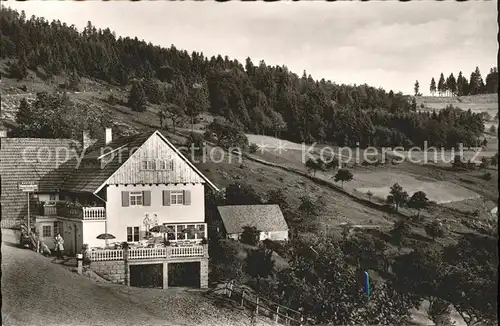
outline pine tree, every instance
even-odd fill
[[[419,96],[419,83],[417,79],[414,85],[414,92],[415,96]]]
[[[448,78],[448,88],[450,92],[451,96],[457,95],[456,94],[457,86],[457,82],[452,72]]]
[[[436,91],[436,83],[434,78],[432,77],[430,85],[430,92],[432,96],[434,96]]]
[[[133,85],[131,89],[128,101],[128,105],[133,109],[131,110],[142,112],[146,110],[147,100],[146,101],[146,96],[142,83],[136,81]]]
[[[191,126],[193,132],[195,118],[200,114],[205,111],[209,108],[209,101],[208,96],[207,87],[200,83],[194,83],[188,92],[189,96],[188,100],[186,102],[186,112],[187,116],[191,118]]]
[[[466,86],[465,83],[467,82],[463,76],[462,71],[460,71],[457,78],[457,95],[459,96],[461,96],[465,95]]]
[[[445,84],[445,79],[443,73],[441,73],[440,76],[438,83],[438,92],[441,97],[443,93],[444,93],[446,89]]]
[[[69,77],[68,84],[68,89],[70,89],[74,91],[79,91],[80,89],[80,77],[77,72],[76,70],[73,70]]]
[[[498,71],[496,67],[490,69],[490,73],[486,76],[486,86],[485,84],[486,93],[492,94],[493,93],[497,93],[498,91]]]
[[[11,64],[9,69],[9,73],[11,78],[15,78],[19,81],[27,77],[28,75],[26,59],[22,58],[16,61],[16,62]]]
[[[475,71],[471,73],[469,91],[470,89],[470,95],[475,95],[480,94],[483,92],[484,88],[484,84],[480,71],[478,67],[476,67]]]

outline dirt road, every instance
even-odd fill
[[[123,300],[112,294],[110,290],[70,271],[42,256],[30,250],[17,248],[10,244],[2,243],[2,319],[3,325],[132,325],[174,325],[167,321],[159,319],[128,301]]]
[[[197,325],[216,326],[243,326],[250,325],[249,314],[219,300],[207,298],[198,290],[191,290],[179,288],[172,288],[167,290],[157,289],[136,288],[106,283],[96,283],[90,279],[72,272],[69,268],[52,262],[52,258],[47,258],[27,249],[21,249],[14,245],[20,235],[10,230],[2,229],[2,321],[4,326],[61,325],[95,326],[122,325],[146,325],[191,326]],[[260,317],[256,326],[270,326],[272,321]]]

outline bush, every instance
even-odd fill
[[[186,146],[188,150],[188,154],[192,154],[192,149],[194,149],[195,156],[196,155],[201,155],[203,154],[203,150],[204,144],[203,136],[197,133],[191,132],[193,133],[190,133],[186,141],[185,146]]]
[[[263,242],[263,243],[266,248],[275,252],[280,256],[282,257],[286,257],[287,253],[287,249],[285,245],[275,241],[273,241],[269,239],[265,239]]]
[[[433,221],[425,226],[425,230],[427,235],[428,235],[434,239],[438,237],[443,237],[444,235],[444,229],[440,221]]]
[[[484,180],[488,181],[492,179],[492,176],[490,172],[487,172],[483,174],[482,177]]]
[[[254,153],[259,149],[258,145],[257,145],[253,143],[251,143],[249,147],[249,151],[250,153]]]
[[[114,105],[118,103],[118,99],[112,94],[110,94],[107,99],[107,103],[108,103],[112,105]]]
[[[260,231],[253,227],[247,226],[243,226],[243,231],[240,237],[240,242],[246,244],[250,245],[255,246],[258,244],[260,236]]]

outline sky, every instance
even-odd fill
[[[179,49],[202,51],[207,56],[222,54],[243,62],[249,56],[256,65],[261,59],[271,65],[285,65],[300,77],[305,69],[315,79],[324,78],[340,84],[366,84],[411,94],[416,79],[420,81],[420,92],[428,95],[430,81],[433,76],[437,81],[441,72],[448,76],[452,71],[456,77],[461,70],[467,78],[478,65],[484,78],[497,61],[497,12],[496,1],[440,2],[428,0],[402,3],[393,1],[351,2],[331,2],[315,1],[264,3],[234,1],[223,3],[210,2],[146,1],[135,2],[121,1],[104,2],[98,1],[53,1],[1,2],[14,9],[25,10],[27,17],[34,15],[73,24],[81,31],[88,21],[98,28],[110,28],[119,36],[137,37],[154,44],[169,47],[172,43]]]

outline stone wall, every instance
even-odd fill
[[[204,289],[208,288],[208,260],[209,259],[205,258],[200,261],[200,288]]]
[[[124,261],[98,261],[91,263],[90,268],[97,274],[107,280],[113,283],[118,284],[126,284],[127,275],[126,274],[128,267]]]
[[[133,265],[156,264],[163,263],[163,287],[164,289],[168,288],[168,264],[173,262],[162,261],[164,262],[156,261],[128,261],[128,263],[124,261],[96,261],[91,263],[90,269],[103,278],[113,283],[129,285],[129,265]],[[208,258],[201,258],[203,259],[175,261],[177,263],[194,262],[200,262],[200,288],[204,289],[208,287]]]

